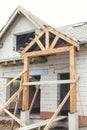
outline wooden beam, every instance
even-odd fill
[[[44,126],[48,123],[50,119],[46,119],[48,120],[42,120],[44,121],[37,122],[28,126],[22,127],[15,130],[30,130],[40,127]],[[53,122],[62,120],[67,118],[67,116],[59,116],[54,120],[53,121]]]
[[[40,89],[40,86],[37,86],[35,93],[30,106],[29,111],[31,113],[33,106],[35,102],[37,96]]]
[[[76,80],[72,79],[74,80],[60,80],[48,81],[43,81],[31,82],[24,82],[23,85],[31,85],[31,86],[35,85],[39,85],[52,84],[68,84],[72,83],[75,84],[76,82]]]
[[[12,81],[14,81],[23,75],[26,71],[26,70],[22,71],[21,73],[16,76],[11,80],[2,87],[1,86],[0,91],[4,90],[6,88],[12,83],[14,82]]]
[[[20,89],[16,92],[15,92],[11,98],[0,108],[0,114],[8,105],[9,107],[9,105],[16,97],[22,90],[22,88]]]
[[[46,31],[45,34],[45,48],[48,49],[49,49],[49,37],[50,39],[49,35],[49,31]]]
[[[71,80],[75,78],[76,78],[76,51],[74,46],[72,46],[70,50],[70,78]],[[70,87],[71,88],[73,88],[70,96],[70,111],[71,113],[76,112],[77,108],[76,110],[76,84],[72,84],[71,82]]]
[[[21,55],[24,55],[26,51],[27,52],[35,43],[35,41],[36,43],[38,39],[44,34],[46,30],[42,30],[44,31],[40,32],[40,34],[33,39],[25,48],[22,52],[21,50]]]
[[[43,45],[39,39],[37,39],[37,43],[39,47],[41,50],[45,50],[44,46]]]
[[[72,39],[67,36],[56,30],[51,27],[49,27],[48,30],[49,31],[52,33],[56,35],[62,39],[66,41],[72,45],[78,48],[78,51],[80,49],[80,45],[78,45],[78,43]]]
[[[29,96],[29,86],[28,88],[25,84],[25,86],[23,86],[23,97],[22,106],[22,110],[28,110],[28,106]],[[24,75],[24,82],[29,82],[29,64],[30,60],[29,57],[24,57],[24,70],[26,70],[26,73]]]
[[[85,114],[83,104],[80,92],[79,87],[77,82],[77,92],[80,103],[81,109],[82,111],[82,115],[85,116]]]
[[[68,99],[72,90],[72,88],[71,88],[63,100],[60,104],[51,118],[45,127],[44,130],[49,130],[49,129],[51,126],[53,122],[53,121],[57,116],[61,110]]]
[[[56,35],[52,43],[51,44],[50,49],[53,49],[54,48],[56,44],[59,39],[58,35],[57,37]]]
[[[4,75],[0,76],[0,78],[2,78],[13,79],[15,77],[13,76],[2,76]]]
[[[16,117],[6,109],[4,109],[5,113],[6,113],[12,118],[19,124],[21,124],[19,125],[23,127],[26,126],[21,120]],[[0,105],[0,108],[2,108],[2,105]]]
[[[14,116],[16,116],[18,107],[19,101],[16,101],[14,112]],[[10,130],[13,130],[13,128],[15,120],[13,118],[11,122]],[[22,88],[22,80],[21,78],[19,90],[20,89]],[[18,93],[17,97],[18,99],[19,100],[21,93]]]
[[[47,49],[42,51],[28,52],[25,54],[25,56],[30,57],[42,56],[47,55],[51,55],[63,52],[68,52],[70,50],[70,46],[66,46],[68,47],[64,47],[52,49]]]

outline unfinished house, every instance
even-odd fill
[[[18,106],[18,110],[25,112],[29,110],[29,114],[38,114],[41,119],[46,119],[51,118],[53,114],[55,114],[54,119],[58,113],[61,116],[67,116],[69,112],[73,113],[78,112],[79,116],[87,116],[87,66],[86,68],[87,60],[87,23],[82,23],[63,27],[56,29],[54,29],[26,10],[19,6],[14,12],[6,24],[2,29],[0,33],[0,87],[1,85],[0,92],[0,104],[3,105],[0,111],[1,112],[7,107],[9,111],[13,111],[15,107],[15,97],[17,96],[18,92],[20,85],[20,76],[22,79],[22,87],[20,90],[21,94]],[[45,129],[46,130],[49,128],[49,124]],[[10,100],[11,95],[14,97]],[[68,96],[65,98],[66,94]],[[15,94],[16,96],[14,96],[14,92]]]

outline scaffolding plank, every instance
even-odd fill
[[[29,130],[33,129],[44,126],[49,122],[49,118],[48,120],[41,121],[28,126],[23,127],[18,129],[19,130]],[[54,121],[55,123],[55,121],[59,121],[67,118],[67,116],[61,116],[57,117]]]

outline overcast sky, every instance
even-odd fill
[[[49,24],[54,27],[64,26],[70,24],[81,22],[83,22],[87,21],[87,0],[1,0],[0,3],[0,29],[4,26],[6,22],[18,5],[19,5],[30,11],[32,13],[39,17],[41,19]]]

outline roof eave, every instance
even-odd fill
[[[28,12],[27,12],[21,7],[19,5],[13,13],[8,20],[6,24],[2,29],[0,33],[0,38],[2,38],[2,37],[8,28],[10,26],[12,22],[19,13],[19,16],[21,12],[29,21],[32,21],[30,22],[36,26],[36,28],[41,29],[41,28],[34,20],[30,18]]]

